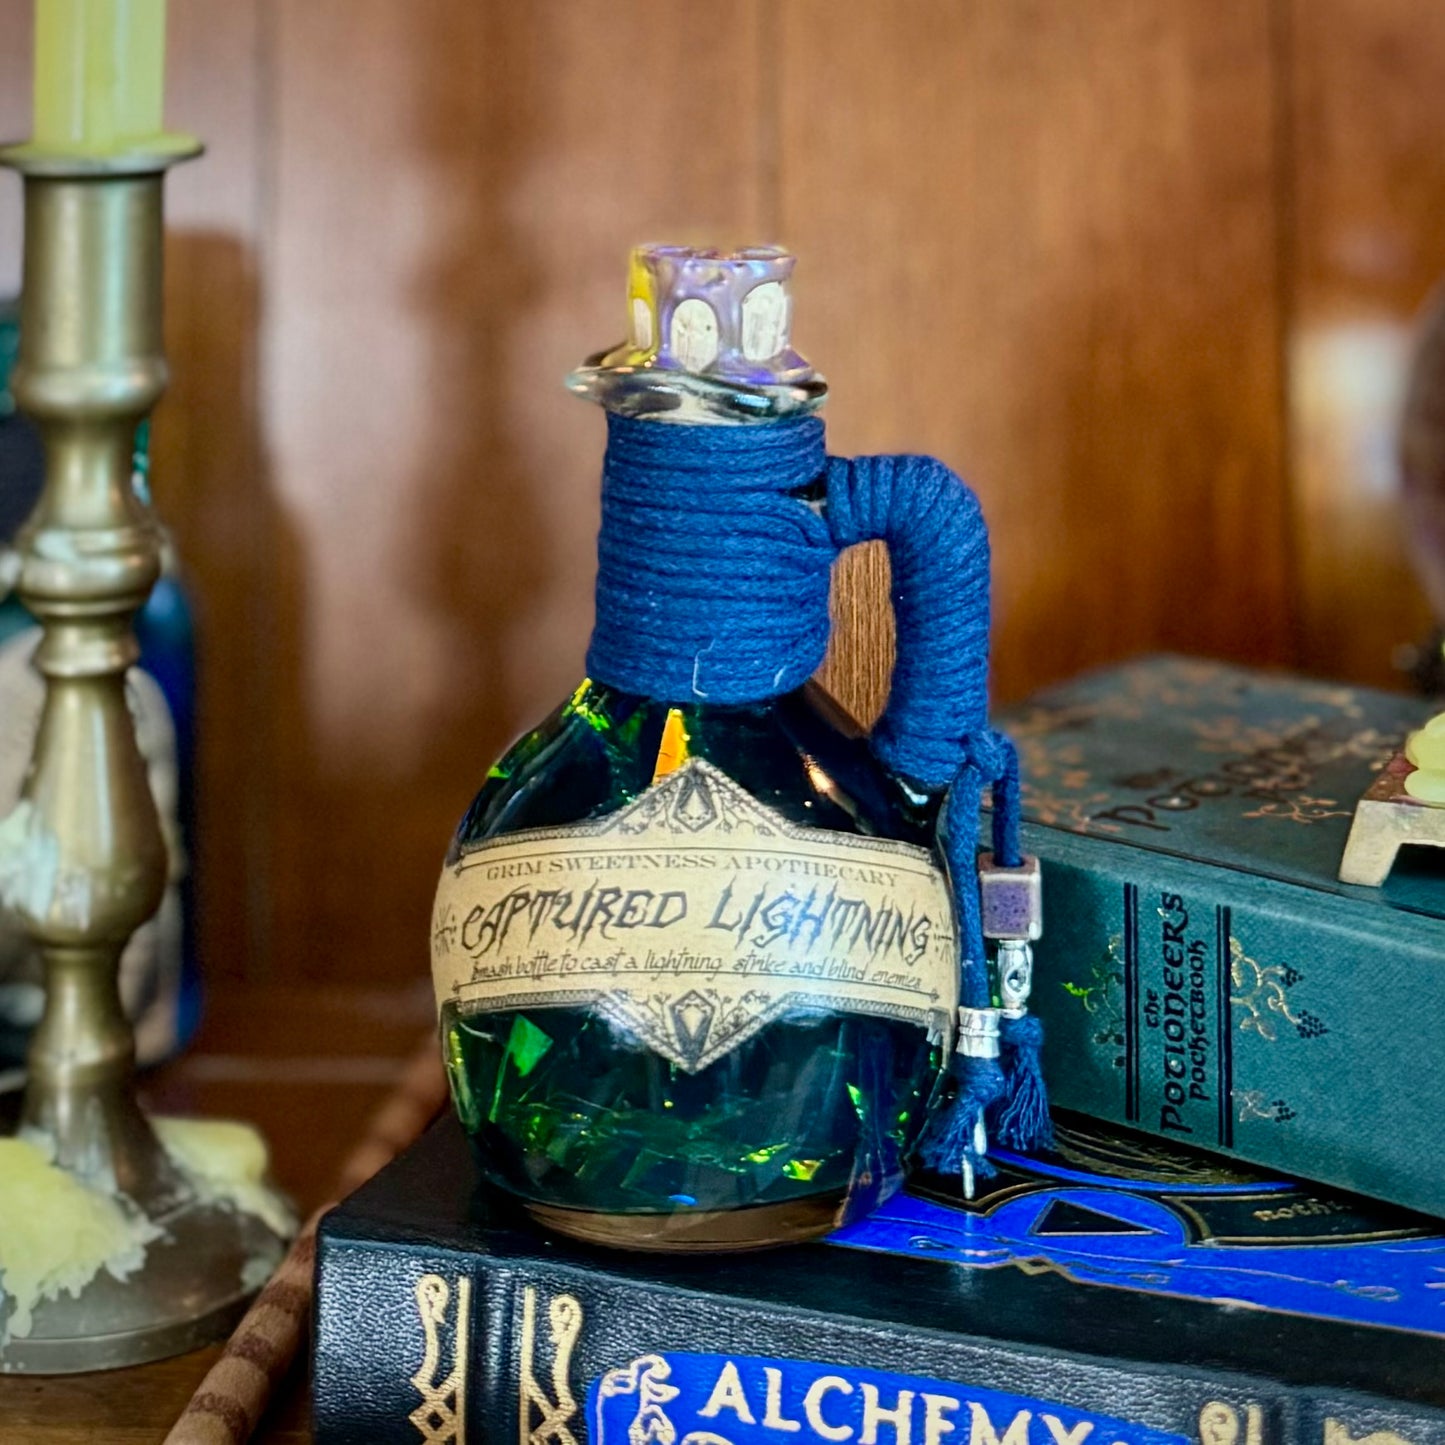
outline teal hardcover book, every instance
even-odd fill
[[[1043,859],[1046,930],[1037,947],[1033,1005],[1047,1027],[1046,1066],[1056,1106],[1434,1214],[1445,1215],[1445,851],[1407,849],[1382,890],[1346,885],[1336,877],[1355,801],[1428,707],[1417,699],[1165,656],[1096,673],[1039,695],[1000,719],[1019,745],[1024,779],[1025,846]]]

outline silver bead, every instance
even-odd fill
[[[998,1058],[1000,1053],[999,1032],[999,1011],[993,1008],[960,1007],[958,1011],[959,1023],[957,1050],[965,1056],[980,1058]]]
[[[1010,1017],[1020,1017],[1026,1012],[1032,984],[1033,957],[1031,947],[1027,942],[1017,939],[1006,939],[999,942],[997,948],[997,968],[999,992],[1003,1014]]]

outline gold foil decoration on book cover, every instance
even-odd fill
[[[793,1007],[835,1009],[910,1021],[945,1038],[957,1000],[957,949],[951,897],[945,877],[926,851],[905,843],[800,826],[764,806],[713,765],[693,758],[628,805],[602,818],[566,827],[512,834],[467,852],[444,870],[432,920],[432,973],[439,1003],[455,1000],[465,1013],[588,1003],[690,1073],[703,1069]]]
[[[466,1406],[471,1298],[471,1280],[463,1274],[455,1279],[455,1291],[441,1275],[425,1274],[415,1284],[414,1296],[425,1339],[423,1362],[409,1382],[421,1396],[421,1402],[407,1417],[428,1445],[463,1445],[467,1437]],[[442,1380],[437,1378],[444,1351],[443,1337],[453,1292],[455,1296],[455,1312],[451,1327],[451,1370]]]
[[[571,1427],[579,1405],[571,1387],[571,1358],[584,1323],[584,1309],[576,1297],[569,1294],[553,1295],[547,1308],[548,1332],[552,1355],[550,1398],[536,1377],[537,1359],[537,1289],[529,1284],[523,1291],[518,1397],[520,1445],[579,1445]]]

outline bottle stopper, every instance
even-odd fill
[[[752,385],[796,384],[811,377],[814,369],[790,346],[792,300],[788,285],[797,258],[780,247],[752,246],[731,252],[671,245],[642,245],[632,251],[627,295],[629,332],[626,344],[608,355],[608,362],[673,370]]]
[[[752,246],[728,252],[712,248],[647,243],[632,249],[627,290],[628,336],[624,343],[591,359],[570,378],[571,389],[620,410],[767,417],[813,408],[822,400],[826,383],[791,345],[792,300],[789,281],[797,259],[782,247]]]

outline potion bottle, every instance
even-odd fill
[[[575,371],[570,388],[608,411],[596,616],[586,677],[562,705],[495,763],[453,837],[433,910],[432,956],[445,1060],[455,1107],[487,1174],[549,1228],[595,1243],[635,1249],[740,1250],[814,1237],[858,1216],[895,1190],[961,1033],[979,1037],[984,1069],[998,1070],[996,986],[958,1017],[960,914],[938,831],[943,790],[900,777],[811,678],[826,646],[828,567],[838,548],[828,513],[841,505],[816,415],[827,388],[790,344],[792,256],[771,247],[721,253],[659,245],[634,252],[629,283],[629,342]],[[967,871],[972,905],[978,790],[962,806],[954,868]],[[984,1125],[971,1111],[961,1126],[965,1156],[976,1160]],[[944,731],[983,738],[982,719],[955,709]],[[962,694],[975,711],[984,705],[976,658]]]

